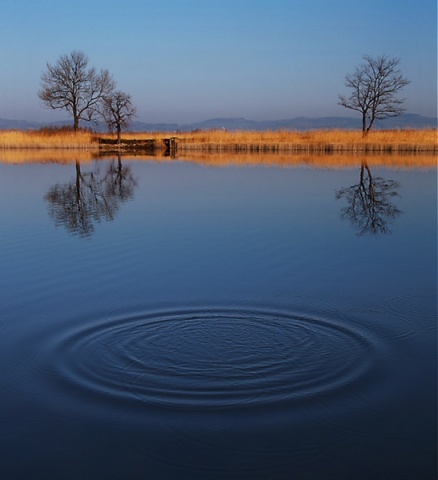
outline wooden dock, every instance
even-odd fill
[[[106,152],[110,151],[139,152],[154,152],[158,150],[163,152],[164,155],[174,156],[176,153],[178,145],[178,138],[174,136],[157,140],[155,139],[121,139],[120,143],[116,139],[100,138],[98,139],[99,149]]]

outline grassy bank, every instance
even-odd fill
[[[174,136],[178,136],[178,150],[184,152],[198,151],[209,152],[319,152],[438,152],[437,129],[432,129],[423,130],[376,130],[363,139],[361,132],[344,130],[286,131],[260,131],[256,132],[211,130],[205,131],[184,132],[179,134],[172,132],[138,133],[124,133],[123,138],[127,140],[155,140],[157,148],[163,148],[162,139]],[[0,131],[0,149],[42,149],[99,150],[99,138],[114,139],[116,135],[91,133],[87,131],[74,132],[67,130],[47,130],[23,131],[16,130]]]

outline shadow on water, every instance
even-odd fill
[[[397,208],[391,200],[395,197],[399,196],[396,189],[400,188],[400,184],[393,180],[380,177],[373,177],[370,169],[366,161],[362,161],[360,171],[359,183],[336,191],[336,199],[345,199],[348,205],[341,209],[341,218],[349,221],[356,230],[359,236],[367,234],[373,235],[386,234],[391,233],[389,226],[402,212]]]
[[[83,172],[80,161],[76,160],[76,177],[66,184],[55,184],[44,197],[49,205],[49,214],[53,219],[56,226],[64,226],[69,233],[76,234],[82,237],[90,237],[94,232],[94,224],[99,223],[103,220],[113,221],[121,203],[125,202],[133,198],[136,183],[130,167],[122,164],[121,156],[119,155],[117,161],[113,160],[103,171],[98,164],[92,171]]]

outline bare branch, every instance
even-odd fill
[[[74,51],[67,55],[62,55],[54,66],[47,64],[47,70],[41,74],[41,90],[37,93],[45,107],[53,109],[62,109],[67,111],[73,116],[75,132],[78,128],[80,120],[87,121],[93,121],[95,114],[99,111],[98,106],[105,96],[109,95],[115,87],[115,83],[107,69],[97,73],[94,67],[88,68],[88,58],[82,51]]]
[[[402,106],[404,99],[399,99],[395,97],[403,87],[410,83],[408,80],[403,77],[398,67],[400,60],[397,58],[391,58],[385,55],[375,58],[369,55],[364,55],[363,58],[365,62],[356,68],[354,73],[348,74],[345,78],[345,83],[346,87],[351,88],[352,92],[348,98],[340,94],[338,104],[346,108],[360,112],[362,115],[362,128],[364,136],[368,133],[376,119],[383,119],[400,115],[404,110]]]
[[[119,144],[120,142],[120,136],[122,128],[126,128],[129,124],[131,119],[136,113],[136,109],[132,106],[131,96],[119,90],[110,93],[103,98],[101,114],[110,130],[116,130]]]

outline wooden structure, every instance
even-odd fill
[[[169,138],[165,138],[162,140],[166,148],[165,153],[165,155],[168,155],[173,157],[176,155],[177,149],[177,137],[171,137]]]
[[[169,156],[175,156],[177,149],[177,137],[164,138],[160,140],[150,139],[122,139],[119,144],[118,139],[98,138],[99,148],[106,151],[111,150],[135,151],[148,152],[153,152],[157,150],[164,150],[164,155]]]

